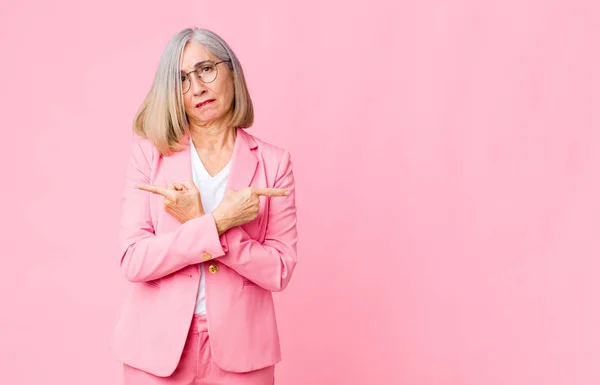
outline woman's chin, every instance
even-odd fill
[[[218,122],[221,118],[219,115],[215,114],[201,114],[200,116],[196,115],[191,118],[190,121],[192,125],[196,125],[202,127],[209,126]]]

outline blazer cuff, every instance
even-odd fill
[[[248,236],[244,230],[244,229],[239,226],[234,226],[228,230],[220,236],[220,244],[221,248],[226,255],[230,250],[229,243],[232,236],[236,235],[236,233],[241,233],[241,239],[248,238]]]
[[[225,253],[221,245],[218,232],[212,212],[201,217],[192,219],[189,223],[195,221],[194,226],[194,232],[199,242],[197,244],[197,254],[193,256],[193,263],[204,262],[224,255]],[[200,237],[202,237],[202,242],[200,242]]]

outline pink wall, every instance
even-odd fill
[[[498,2],[471,0],[345,2],[302,1],[292,5],[282,1],[232,2],[82,2],[62,0],[51,5],[45,2],[3,4],[1,13],[4,149],[1,153],[3,218],[0,341],[2,384],[119,384],[119,366],[109,354],[107,343],[126,284],[120,274],[115,247],[121,184],[129,144],[131,119],[149,85],[161,51],[169,37],[179,29],[193,24],[216,30],[233,46],[244,66],[258,113],[253,134],[291,150],[295,166],[300,220],[300,263],[288,290],[276,295],[284,359],[277,369],[278,383],[289,385],[590,385],[600,383],[600,239],[599,168],[600,164],[600,74],[598,6],[589,1],[519,0]]]

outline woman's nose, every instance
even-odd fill
[[[191,88],[193,94],[199,94],[205,89],[205,85],[200,79],[197,73],[193,72],[195,73],[190,74],[190,78]]]

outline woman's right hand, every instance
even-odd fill
[[[289,191],[284,189],[247,187],[238,191],[232,190],[227,190],[220,204],[216,207],[212,213],[215,220],[219,235],[233,227],[242,225],[253,220],[257,217],[259,209],[259,196],[281,197],[289,195]]]

